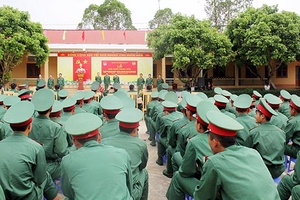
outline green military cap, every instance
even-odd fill
[[[69,97],[65,99],[62,101],[62,104],[64,111],[69,111],[75,108],[76,100],[76,99],[72,97]]]
[[[215,96],[214,94],[215,105],[218,106],[224,106],[222,107],[226,106],[226,105],[229,101],[226,97],[218,94],[217,94]]]
[[[22,84],[18,86],[19,90],[26,89],[27,88],[27,84]]]
[[[25,101],[20,101],[12,105],[10,109],[8,109],[3,118],[4,121],[8,123],[12,126],[24,126],[30,124],[32,120],[32,118],[34,111],[34,106],[31,102]]]
[[[90,91],[85,91],[84,94],[84,100],[88,100],[94,97],[95,93],[96,92]]]
[[[235,99],[235,100],[233,104],[236,108],[245,109],[249,108],[251,106],[252,102],[252,98],[248,95],[241,95],[239,96]]]
[[[4,94],[3,94],[1,95],[0,96],[0,105],[4,105],[3,104],[4,99],[8,96]]]
[[[222,89],[219,87],[215,87],[214,89],[214,93],[217,94],[221,95],[222,93]]]
[[[189,93],[183,97],[180,103],[183,108],[186,108],[187,103],[186,100],[187,96],[192,95]]]
[[[210,97],[205,101],[208,101],[214,104],[215,102],[215,101],[214,97]]]
[[[265,95],[264,97],[266,101],[269,105],[271,108],[275,109],[279,109],[280,105],[282,102],[280,98],[272,94],[267,94],[269,95]]]
[[[58,96],[61,98],[66,98],[68,95],[68,91],[64,89],[63,89],[58,92]]]
[[[253,98],[258,99],[262,97],[262,96],[258,91],[254,90],[253,93],[252,97],[255,97]]]
[[[260,98],[259,101],[258,106],[257,104],[256,110],[260,111],[262,113],[267,117],[271,118],[273,114],[274,115],[276,115],[274,116],[278,115],[268,104],[264,98]]]
[[[182,99],[183,98],[188,95],[191,94],[187,91],[182,91],[181,94]]]
[[[209,111],[208,111],[206,116],[209,122],[208,128],[211,133],[222,136],[236,136],[236,131],[244,129],[244,127],[238,122],[234,119],[220,112],[213,110]]]
[[[115,89],[120,89],[121,87],[120,83],[114,83],[113,86]]]
[[[193,112],[196,112],[196,108],[199,102],[203,101],[204,100],[199,97],[199,96],[191,94],[192,95],[188,95],[186,98],[187,105],[186,106],[187,109]]]
[[[8,96],[3,100],[3,104],[7,107],[9,107],[19,102],[20,102],[20,98],[16,96]]]
[[[164,107],[164,111],[176,111],[176,108],[179,106],[177,104],[171,101],[165,100],[166,101],[162,102],[162,104]]]
[[[202,99],[204,100],[209,98],[207,96],[205,93],[201,92],[200,92],[196,94],[198,95],[196,96],[198,96]]]
[[[77,91],[72,97],[76,99],[76,101],[80,101],[83,100],[85,96],[85,92],[83,91]]]
[[[298,111],[300,111],[300,98],[298,96],[293,94],[292,96],[291,94],[290,106],[297,110]]]
[[[135,108],[135,102],[132,98],[125,96],[125,97],[121,99],[121,100],[123,104],[123,108],[121,109],[130,108]]]
[[[127,92],[129,91],[127,91],[123,88],[119,88],[118,91],[125,93],[127,97],[130,97],[130,94]]]
[[[234,102],[235,100],[238,96],[239,95],[233,94],[230,96],[230,101]],[[250,96],[250,98],[251,98],[251,97]]]
[[[21,100],[26,99],[27,99],[31,98],[31,94],[34,92],[31,90],[23,89],[18,92],[18,96]]]
[[[102,120],[97,116],[91,113],[78,113],[80,114],[73,115],[68,119],[65,125],[65,129],[68,134],[72,135],[74,139],[84,139],[92,137],[97,135],[99,132],[98,128],[102,125]]]
[[[281,90],[280,92],[280,96],[284,99],[286,100],[290,100],[291,99],[291,95],[288,91],[284,90]]]
[[[136,108],[126,108],[124,109],[123,109],[117,114],[115,118],[119,121],[119,126],[126,128],[137,128],[139,125],[139,121],[141,121],[143,117],[143,115],[142,111]]]
[[[103,109],[103,113],[104,112],[108,114],[117,114],[122,107],[123,109],[123,104],[121,100],[117,97],[112,95],[108,96],[106,96],[100,101],[100,105]]]
[[[169,87],[168,83],[163,83],[162,86],[162,88],[167,90]]]
[[[119,90],[113,94],[115,96],[119,98],[120,98],[121,101],[123,98],[127,98],[129,96],[124,92]]]
[[[170,91],[166,93],[164,101],[165,100],[166,101],[170,101],[176,104],[178,103],[178,97],[176,93],[172,91]]]
[[[156,91],[151,93],[151,98],[158,98],[158,92]]]
[[[48,89],[40,89],[33,95],[32,100],[31,102],[33,103],[36,111],[41,112],[45,111],[49,109],[53,106],[55,98],[54,97],[54,92],[52,90]]]
[[[209,122],[206,116],[207,112],[211,110],[216,110],[214,111],[220,112],[218,108],[212,103],[208,101],[202,101],[200,102],[199,102],[196,108],[197,109],[197,113],[196,118],[199,123],[205,126],[207,126]]]
[[[53,105],[52,108],[51,114],[54,113],[55,113],[59,112],[63,110],[63,103],[59,101],[55,100]]]
[[[229,99],[232,94],[231,92],[230,94],[230,92],[226,90],[222,90],[222,95]]]
[[[97,91],[100,85],[100,83],[96,81],[94,81],[91,85],[91,90],[93,91]]]
[[[166,90],[161,90],[158,95],[160,97],[158,98],[164,100],[165,99],[165,95],[169,92]]]
[[[37,87],[40,88],[42,88],[46,86],[46,81],[42,79],[40,80],[39,81]]]

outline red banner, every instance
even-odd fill
[[[87,56],[81,56],[79,57],[73,57],[73,81],[78,80],[78,76],[76,72],[81,71],[85,71],[83,79],[85,81],[88,79],[92,80],[91,79],[91,57]],[[82,66],[83,70],[77,70],[81,67],[79,66]]]
[[[102,52],[99,53],[95,52],[90,53],[80,52],[75,53],[67,52],[60,52],[59,54],[58,52],[58,57],[83,57],[87,56],[92,57],[152,57],[152,53],[141,53],[135,52],[131,53],[119,52],[120,53]]]
[[[137,75],[138,62],[136,61],[120,61],[122,60],[115,61],[107,60],[103,60],[102,63],[102,74],[105,75],[107,71],[109,75],[114,75],[117,71],[118,75]]]

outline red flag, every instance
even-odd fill
[[[80,66],[81,63],[83,69],[85,69],[86,73],[84,75],[84,81],[86,81],[88,79],[92,80],[91,79],[91,57],[89,56],[74,56],[73,59],[73,79],[74,81],[78,79],[78,75],[76,73],[77,70]]]
[[[124,39],[125,41],[126,39],[126,34],[125,29],[123,33]]]
[[[82,41],[86,40],[85,39],[85,31],[82,31]]]

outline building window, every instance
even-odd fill
[[[27,78],[38,78],[38,77],[40,73],[40,67],[36,66],[36,64],[32,64],[31,63],[27,64]]]
[[[213,68],[213,77],[218,78],[222,78],[226,77],[225,71],[225,67],[221,67],[217,66]]]
[[[288,69],[287,65],[283,63],[277,70],[276,73],[276,77],[279,78],[287,78],[288,70]]]
[[[246,78],[257,78],[257,74],[256,76],[257,72],[257,68],[254,66],[249,66],[244,68],[246,68]]]
[[[166,78],[174,78],[174,73],[173,75],[172,68],[174,66],[170,65],[166,65]]]

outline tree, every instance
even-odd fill
[[[170,24],[166,25],[162,25],[148,34],[148,46],[154,50],[153,58],[156,60],[162,59],[165,55],[173,55],[173,66],[172,70],[179,75],[180,80],[185,83],[191,83],[193,86],[196,82],[196,79],[199,75],[202,69],[209,69],[218,66],[225,66],[231,59],[231,52],[232,45],[227,37],[222,33],[218,33],[216,29],[212,28],[210,22],[197,20],[194,16],[189,17],[183,16],[180,14],[176,14],[171,20]]]
[[[271,84],[271,78],[279,67],[283,64],[294,61],[299,58],[300,46],[300,17],[296,14],[292,12],[287,12],[285,11],[278,13],[277,6],[270,6],[264,5],[263,7],[255,9],[256,8],[250,8],[231,21],[231,22],[227,27],[226,33],[233,43],[233,49],[236,55],[236,63],[239,67],[244,66],[246,67],[261,80],[262,84],[265,84],[264,78],[266,78],[267,84]],[[260,68],[267,66],[267,73],[264,77],[260,72]],[[251,66],[256,67],[255,71]]]
[[[29,54],[35,55],[36,66],[39,66],[45,63],[48,58],[49,54],[49,49],[47,45],[48,39],[44,34],[43,29],[40,23],[31,22],[28,12],[23,12],[8,6],[0,7],[0,82],[3,84],[9,81],[11,72],[13,68],[22,62],[23,57]]]
[[[161,25],[165,24],[169,24],[170,21],[173,15],[172,10],[170,8],[166,8],[162,10],[158,10],[154,16],[154,20],[153,18],[150,22],[149,20],[149,25],[150,29],[154,29],[159,27]]]
[[[83,15],[82,22],[78,24],[78,28],[80,29],[109,30],[114,30],[129,29],[131,30],[136,29],[132,24],[131,14],[130,10],[127,9],[124,4],[116,0],[105,0],[104,3],[99,6],[94,4],[92,4],[87,8],[85,10]]]
[[[222,30],[227,25],[230,20],[238,15],[238,13],[245,11],[246,9],[252,5],[253,0],[206,0],[206,2],[205,11],[209,19],[212,23],[212,26]]]

